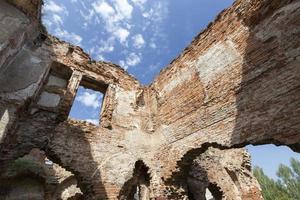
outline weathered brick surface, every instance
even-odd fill
[[[54,163],[45,163],[46,156],[44,152],[37,149],[32,149],[30,153],[12,162],[10,166],[7,170],[1,171],[0,177],[0,191],[1,189],[0,198],[3,199],[27,199],[27,198],[40,200],[41,199],[52,200],[57,199],[66,200],[71,197],[75,197],[79,198],[82,194],[80,190],[77,186],[77,181],[73,174]]]
[[[299,99],[299,70],[298,65],[299,49],[295,43],[295,39],[299,38],[298,24],[295,19],[299,19],[299,1],[278,10],[271,10],[270,18],[257,18],[262,22],[255,26],[246,26],[247,18],[241,18],[247,10],[239,13],[245,3],[236,2],[234,6],[218,16],[218,20],[196,38],[191,45],[166,69],[158,76],[152,85],[160,95],[160,101],[164,103],[158,109],[162,111],[158,121],[163,121],[168,114],[165,110],[180,113],[183,117],[173,119],[173,123],[169,122],[167,129],[173,131],[168,140],[175,141],[192,134],[217,134],[220,139],[220,143],[224,145],[231,145],[235,143],[243,143],[250,140],[254,143],[256,136],[260,135],[260,142],[265,134],[265,140],[273,140],[277,135],[288,134],[295,135],[299,124],[299,115],[290,109]],[[177,93],[170,90],[169,94],[165,94],[166,88],[172,88],[176,91],[177,87],[183,87],[191,80],[191,76],[197,74],[203,86],[196,92],[192,86],[187,87],[183,92]],[[194,93],[195,102],[190,103],[186,106],[180,102],[183,98]],[[260,4],[255,2],[251,11],[262,12],[269,6],[259,8]],[[205,97],[201,105],[196,97],[202,98]],[[285,127],[285,132],[281,133],[279,127]],[[280,120],[279,122],[274,118],[275,114]],[[274,131],[268,131],[269,127]],[[288,26],[290,31],[286,31]],[[290,112],[290,116],[285,115]],[[185,111],[182,111],[184,105]],[[173,84],[176,79],[177,83]]]
[[[300,109],[300,57],[299,40],[300,2],[285,0],[246,1],[238,0],[231,7],[223,11],[208,28],[198,35],[186,50],[160,73],[151,85],[145,87],[120,67],[111,63],[93,61],[81,48],[62,41],[45,33],[35,22],[40,22],[39,10],[35,8],[34,0],[25,5],[17,1],[8,1],[26,14],[31,24],[35,24],[31,30],[37,39],[23,38],[10,56],[1,50],[0,70],[5,69],[0,76],[0,120],[0,172],[12,161],[30,152],[32,148],[43,149],[49,158],[74,174],[85,199],[130,199],[139,187],[141,199],[193,199],[189,194],[194,192],[194,199],[201,199],[207,186],[213,187],[217,196],[220,192],[224,199],[260,199],[260,189],[250,172],[249,159],[244,150],[231,148],[243,147],[247,144],[271,143],[291,146],[294,150],[299,151]],[[86,122],[67,119],[72,104],[79,85],[81,85],[106,93],[102,110],[102,116],[99,127]],[[7,38],[20,39],[12,32]],[[142,160],[144,167],[138,165]],[[28,72],[36,72],[33,76]],[[197,186],[200,190],[195,193]]]
[[[245,200],[256,199],[263,199],[260,193],[260,187],[258,183],[251,174],[251,169],[250,156],[245,150],[241,149],[237,149],[221,150],[209,147],[208,150],[199,156],[194,160],[190,170],[189,175],[187,179],[187,183],[191,190],[193,194],[194,199],[201,199],[202,196],[196,196],[199,195],[203,195],[203,193],[199,193],[201,185],[204,189],[208,187],[213,193],[215,188],[219,188],[220,195],[222,195],[222,199],[230,199],[234,200],[241,199]]]

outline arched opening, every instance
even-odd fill
[[[187,168],[190,164],[189,175],[183,175],[183,170],[181,177],[187,177],[187,188],[189,199],[217,199],[238,197],[242,199],[246,198],[255,199],[265,199],[269,200],[278,198],[285,199],[298,199],[300,196],[300,190],[294,185],[300,185],[300,155],[286,146],[276,146],[272,144],[256,145],[248,145],[244,148],[236,148],[214,147],[209,147],[206,149],[194,149],[185,154],[180,163],[184,163]],[[191,157],[191,152],[199,152]],[[185,169],[183,165],[179,169]],[[174,179],[174,181],[178,184],[178,180]],[[184,185],[183,180],[181,185]]]
[[[137,200],[145,200],[150,199],[149,192],[150,194],[149,187],[150,183],[150,179],[149,168],[142,162],[144,161],[137,161],[135,165],[135,169],[134,173],[137,177],[137,181],[136,186],[133,190],[133,192],[135,188],[134,199]]]
[[[47,195],[46,199],[68,200],[74,198],[79,199],[83,197],[82,194],[81,190],[78,186],[76,177],[70,172],[66,170],[57,164],[52,162],[48,160],[46,164],[50,170],[48,171],[50,172],[47,177],[47,182],[46,189]]]
[[[300,192],[297,188],[293,188],[293,185],[298,185],[300,181],[300,155],[286,146],[277,146],[269,144],[268,145],[248,146],[241,148],[234,147],[230,148],[213,143],[206,143],[200,148],[192,149],[185,154],[177,163],[176,170],[173,171],[172,176],[165,181],[169,193],[169,197],[177,197],[181,195],[182,199],[187,197],[191,200],[196,199],[222,199],[226,198],[233,199],[237,198],[244,199],[273,199],[277,196],[285,195],[283,199],[297,199]],[[273,194],[271,198],[268,196],[273,189]]]
[[[189,170],[189,174],[187,178],[187,186],[188,198],[191,200],[196,200],[200,199],[207,200],[222,200],[223,195],[223,191],[224,187],[221,188],[218,184],[223,184],[222,182],[213,175],[212,174],[214,173],[219,175],[216,176],[220,176],[222,175],[225,176],[221,178],[227,179],[226,178],[226,172],[224,173],[225,169],[222,173],[222,169],[214,167],[213,165],[216,164],[216,165],[220,165],[220,163],[216,163],[214,160],[212,163],[207,162],[204,157],[201,155],[194,160],[192,165],[190,169]]]
[[[7,168],[0,174],[0,199],[4,199],[8,200],[13,199],[23,199],[38,200],[42,199],[57,200],[66,200],[74,198],[79,199],[82,197],[82,192],[77,186],[77,181],[74,175],[57,164],[53,162],[46,157],[45,152],[38,149],[32,149],[30,153],[11,162]]]
[[[120,199],[133,200],[149,200],[150,198],[150,190],[149,188],[150,184],[150,180],[149,167],[146,166],[143,161],[140,160],[135,163],[134,173],[133,171],[133,177],[125,183],[120,193],[119,197]]]
[[[195,181],[188,180],[188,199],[191,200],[196,200],[200,199],[207,200],[222,200],[223,194],[220,187],[218,187],[216,183],[209,183],[209,180]]]
[[[78,199],[82,198],[82,193],[80,189],[77,185],[77,181],[75,177],[74,176],[70,176],[64,180],[57,186],[53,196],[54,198],[59,199],[65,200],[66,199],[68,200],[74,198]]]
[[[202,199],[242,199],[247,198],[258,199],[262,199],[259,185],[256,180],[251,171],[250,160],[250,156],[244,148],[239,148],[225,149],[216,144],[207,144],[199,148],[188,151],[177,163],[176,171],[175,169],[170,177],[165,182],[169,198],[179,196],[183,199],[187,198],[191,200]]]
[[[206,200],[222,200],[222,196],[223,194],[220,190],[220,189],[216,184],[210,183],[208,187],[207,189],[206,187],[205,196]]]
[[[32,200],[39,199],[43,199],[45,196],[46,173],[43,163],[45,155],[41,153],[37,153],[37,150],[32,150],[29,154],[15,160],[10,163],[6,169],[1,171],[0,178],[0,186],[1,190],[0,195],[0,199],[34,199]]]

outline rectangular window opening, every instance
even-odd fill
[[[99,126],[103,104],[105,94],[107,87],[106,85],[92,80],[85,77],[83,77],[83,78],[80,85],[78,89],[70,112],[68,118],[71,118],[77,120],[81,120],[89,122],[97,126]]]
[[[41,88],[39,92],[39,94],[36,100],[36,105],[34,105],[40,109],[46,110],[52,112],[58,112],[59,107],[60,103],[63,98],[64,93],[67,89],[68,82],[72,74],[72,70],[68,67],[62,64],[57,62],[53,62],[52,64],[49,72],[45,78],[44,84]]]

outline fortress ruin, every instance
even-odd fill
[[[300,152],[300,0],[236,0],[232,6],[220,13],[212,23],[192,41],[190,45],[160,73],[150,85],[144,86],[120,67],[111,63],[93,61],[80,47],[61,41],[47,33],[41,22],[41,0],[0,0],[0,199],[37,199],[76,199],[99,200],[103,199],[178,200],[199,200],[206,199],[209,190],[214,199],[239,200],[262,200],[259,184],[252,175],[249,154],[242,148],[247,145],[272,144],[288,146],[296,152]],[[103,93],[104,97],[99,127],[87,122],[67,119],[79,85]],[[54,163],[47,164],[43,163],[46,157]],[[29,170],[27,163],[34,163]],[[74,193],[67,196],[66,190]]]

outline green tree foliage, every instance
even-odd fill
[[[300,200],[300,162],[293,158],[291,158],[290,163],[291,167],[281,164],[280,165],[277,171],[277,174],[278,180],[275,180],[271,178],[264,174],[263,170],[259,167],[254,167],[253,172],[254,175],[257,179],[261,186],[262,192],[262,194],[265,200]]]

